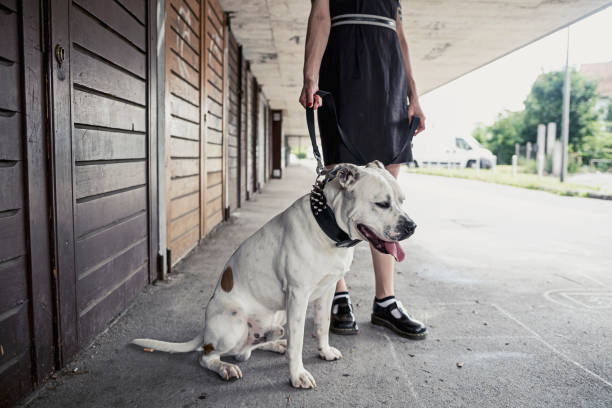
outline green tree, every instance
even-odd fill
[[[537,136],[537,125],[541,123],[557,122],[557,129],[561,129],[563,95],[564,72],[558,71],[543,74],[537,79],[524,103],[525,107],[524,123],[521,138],[522,144],[528,141],[536,142]],[[569,142],[571,151],[581,153],[585,138],[597,136],[598,131],[598,114],[594,109],[599,97],[597,90],[597,81],[580,75],[576,70],[570,72],[571,87],[570,98],[570,115]]]
[[[492,151],[497,157],[498,164],[510,164],[515,150],[515,144],[522,141],[521,137],[523,130],[524,116],[524,112],[515,112],[507,111],[499,114],[494,124],[488,127],[479,125],[473,133],[473,137]]]
[[[557,122],[558,133],[561,128],[564,74],[560,71],[542,74],[533,85],[531,90],[524,103],[525,107],[524,111],[518,112],[506,112],[499,114],[495,123],[487,127],[480,125],[473,131],[473,136],[498,156],[498,163],[510,163],[515,143],[524,144],[528,142],[537,143],[537,126],[542,123]],[[570,151],[582,155],[585,160],[595,157],[599,157],[601,152],[609,151],[603,147],[608,145],[609,137],[603,137],[598,112],[594,109],[599,97],[597,93],[597,81],[582,76],[573,69],[570,74],[571,85],[570,102],[570,122],[569,137]]]

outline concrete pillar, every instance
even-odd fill
[[[549,122],[547,128],[547,132],[546,151],[546,155],[549,156],[553,153],[554,143],[556,139],[556,122]]]
[[[532,148],[532,144],[531,142],[527,142],[526,145],[526,154],[525,156],[527,160],[531,159]]]
[[[537,166],[538,178],[542,178],[543,174],[545,158],[545,150],[546,130],[546,126],[543,124],[538,125],[537,148],[537,156],[536,158],[537,162]]]
[[[517,173],[518,160],[518,156],[516,154],[512,156],[512,173],[513,177],[516,177]]]
[[[553,147],[552,156],[552,170],[554,176],[559,177],[561,173],[562,163],[563,149],[561,141],[555,140]]]

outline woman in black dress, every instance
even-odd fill
[[[412,160],[411,143],[409,139],[409,125],[413,116],[418,116],[421,121],[416,133],[425,129],[425,117],[420,107],[410,64],[408,49],[401,25],[401,5],[399,0],[312,0],[312,7],[308,23],[304,68],[304,83],[299,102],[305,107],[317,108],[325,166],[346,162],[362,165],[374,160],[380,160],[396,179],[401,164]],[[395,298],[393,281],[394,257],[371,248],[376,286],[371,323],[387,327],[404,337],[423,338],[427,331],[424,325],[410,316]],[[358,330],[346,285],[343,279],[338,282],[332,307],[330,330],[340,334],[357,334]],[[346,147],[338,133],[335,118],[316,93],[320,89],[332,93],[337,111],[337,122],[352,146]]]

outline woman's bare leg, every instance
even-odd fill
[[[337,283],[336,288],[336,292],[343,292],[348,291],[344,278],[341,278]]]
[[[380,299],[384,298],[388,296],[394,295],[394,283],[393,279],[394,271],[394,260],[392,256],[387,254],[382,254],[370,245],[375,275],[375,296]],[[393,165],[386,166],[387,169],[396,179],[400,169],[400,164],[391,164]],[[348,291],[344,277],[337,282],[336,288],[336,292],[341,292]]]
[[[384,254],[378,251],[371,245],[370,246],[375,276],[375,298],[382,299],[389,296],[394,295],[394,260],[392,256],[388,254]],[[394,164],[386,166],[386,167],[389,172],[397,179],[400,168],[400,164]]]

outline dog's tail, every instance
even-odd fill
[[[197,350],[202,344],[204,340],[203,335],[199,335],[189,341],[185,342],[168,342],[151,339],[134,339],[130,343],[148,349],[145,351],[159,351],[171,353],[188,353]]]

